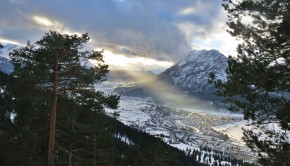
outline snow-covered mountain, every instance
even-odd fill
[[[159,77],[161,80],[182,90],[191,93],[212,93],[214,89],[213,85],[208,83],[209,73],[213,72],[218,79],[225,81],[226,77],[225,69],[227,68],[227,58],[222,54],[216,50],[194,50],[191,52],[177,63],[159,75]]]
[[[0,70],[5,73],[11,73],[13,71],[13,67],[8,58],[9,56],[9,52],[11,52],[15,47],[16,49],[17,45],[9,44],[5,45],[4,44],[4,48],[0,49]]]
[[[0,71],[1,71],[7,74],[11,73],[13,71],[13,67],[9,60],[6,58],[0,56]]]
[[[1,49],[0,50],[0,57],[3,57],[8,58],[9,56],[9,52],[10,52],[14,49],[18,47],[18,45],[12,44],[7,44]]]

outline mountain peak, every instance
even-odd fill
[[[218,59],[226,60],[227,58],[222,54],[218,51],[213,49],[209,50],[208,50],[202,49],[204,50],[192,50],[188,55],[183,58],[175,65],[180,66],[181,66],[185,64],[190,63],[192,61],[209,61],[213,60]]]
[[[202,92],[209,93],[213,92],[214,88],[213,85],[208,83],[209,75],[211,72],[215,73],[216,77],[224,81],[226,80],[226,75],[225,70],[227,67],[227,58],[217,50],[211,49],[213,50],[192,50],[188,55],[183,58],[177,63],[159,75],[162,80],[181,89],[190,93]]]

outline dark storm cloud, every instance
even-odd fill
[[[43,0],[6,0],[0,2],[0,12],[1,16],[0,23],[1,28],[0,33],[0,37],[23,42],[27,40],[37,40],[42,36],[44,31],[48,29],[54,29],[68,30],[81,33],[88,32],[93,40],[92,45],[119,53],[123,53],[132,56],[141,56],[152,57],[160,59],[175,60],[189,52],[191,48],[190,42],[195,37],[203,37],[209,35],[214,29],[216,23],[220,21],[221,7],[221,1],[217,0],[85,0],[51,0],[47,1]],[[36,16],[47,18],[57,25],[45,27],[35,23],[31,17]]]

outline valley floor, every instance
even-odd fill
[[[186,107],[182,108],[182,106],[176,107],[166,103],[166,105],[157,103],[153,98],[141,96],[127,96],[123,94],[121,97],[118,110],[113,110],[106,107],[106,113],[109,115],[114,116],[123,123],[129,126],[140,129],[150,134],[160,138],[165,142],[170,145],[186,152],[190,150],[192,153],[193,149],[202,151],[208,148],[224,153],[237,158],[252,162],[255,162],[255,155],[244,143],[241,138],[243,134],[242,128],[248,128],[247,123],[243,118],[243,114],[237,114],[224,110],[213,110],[193,108],[187,105]],[[118,84],[110,82],[104,82],[106,83],[96,87],[96,88],[109,93],[114,93],[114,89],[119,87]],[[202,105],[206,103],[199,103]]]
[[[245,145],[241,139],[242,135],[242,127],[247,127],[246,124],[241,114],[236,114],[224,112],[206,111],[185,109],[162,106],[155,103],[150,97],[144,98],[122,96],[118,110],[105,109],[108,114],[118,114],[117,119],[127,125],[144,130],[148,133],[162,139],[167,143],[184,151],[191,149],[201,149],[205,147],[211,148],[220,151],[224,152],[229,155],[234,157],[251,161],[254,155]]]

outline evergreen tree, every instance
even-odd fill
[[[1,128],[2,132],[0,133],[1,141],[0,143],[1,149],[6,149],[0,156],[4,161],[0,164],[7,165],[32,165],[30,166],[44,165],[46,159],[45,158],[47,152],[48,124],[47,118],[48,112],[47,100],[45,100],[45,94],[33,87],[29,79],[24,77],[25,78],[10,77],[6,75],[5,77],[1,77],[1,83],[3,79],[3,87],[5,87],[1,93],[1,104],[0,108],[1,118]]]
[[[91,91],[92,84],[85,85],[91,81],[93,69],[77,66],[73,68],[77,63],[73,59],[66,61],[61,59],[59,64],[58,83],[56,131],[56,139],[54,155],[55,157],[54,165],[95,165],[116,165],[120,166],[125,165],[178,165],[182,166],[191,165],[205,165],[196,161],[196,157],[187,156],[184,152],[170,146],[159,139],[147,134],[139,128],[131,128],[125,125],[113,118],[106,116],[102,110],[104,105],[108,105],[112,108],[116,108],[118,101],[118,96],[106,96],[101,92]],[[53,85],[52,81],[54,77],[53,62],[49,57],[53,55],[53,51],[44,48],[38,44],[34,46],[29,43],[27,46],[13,51],[11,54],[15,68],[14,72],[10,75],[0,72],[0,162],[2,166],[19,165],[25,165],[34,166],[45,165],[47,158],[47,148],[49,124],[48,118],[51,108],[51,100],[53,97]],[[49,38],[56,35],[61,42],[62,38],[57,32],[50,32],[44,37],[47,45],[53,46],[54,50],[62,50],[58,46],[54,46],[56,40]],[[129,145],[115,138],[115,133],[120,133],[129,137],[135,145]],[[65,38],[79,38],[66,35],[61,35]],[[75,43],[72,41],[68,41],[64,40],[63,43]],[[81,77],[85,73],[87,77]],[[74,48],[75,44],[69,48]],[[77,51],[70,50],[75,53]],[[53,63],[45,63],[51,61]],[[74,83],[78,83],[74,87]],[[77,81],[77,78],[82,80]]]
[[[290,116],[290,102],[289,98],[290,84],[290,24],[290,0],[224,0],[223,6],[228,13],[229,21],[228,20],[229,33],[233,36],[244,41],[237,47],[238,57],[229,57],[227,73],[227,82],[224,83],[220,80],[214,80],[214,75],[210,74],[210,82],[214,82],[218,89],[216,94],[227,97],[227,101],[231,104],[230,109],[234,111],[243,111],[245,119],[249,119],[258,130],[244,130],[244,136],[243,138],[251,149],[259,153],[259,162],[264,165],[290,165],[290,146],[289,142]]]
[[[62,98],[73,101],[77,105],[92,111],[102,110],[104,105],[114,108],[117,107],[119,97],[114,95],[106,96],[103,92],[94,90],[94,84],[103,81],[108,71],[108,66],[103,63],[102,52],[90,51],[81,51],[84,46],[82,45],[89,41],[88,33],[80,36],[74,35],[61,34],[50,30],[44,37],[33,45],[28,42],[26,47],[14,50],[10,55],[14,68],[14,72],[10,76],[18,81],[25,80],[25,83],[28,83],[30,88],[34,89],[35,94],[31,97],[31,91],[23,92],[26,96],[20,96],[25,100],[30,97],[33,98],[32,103],[33,104],[37,103],[33,100],[41,100],[43,107],[30,106],[41,110],[38,111],[45,111],[50,108],[48,152],[47,165],[50,166],[54,165],[55,148],[56,118],[59,98]],[[90,59],[98,63],[97,65],[90,67],[87,65]],[[17,112],[18,117],[20,113]]]

